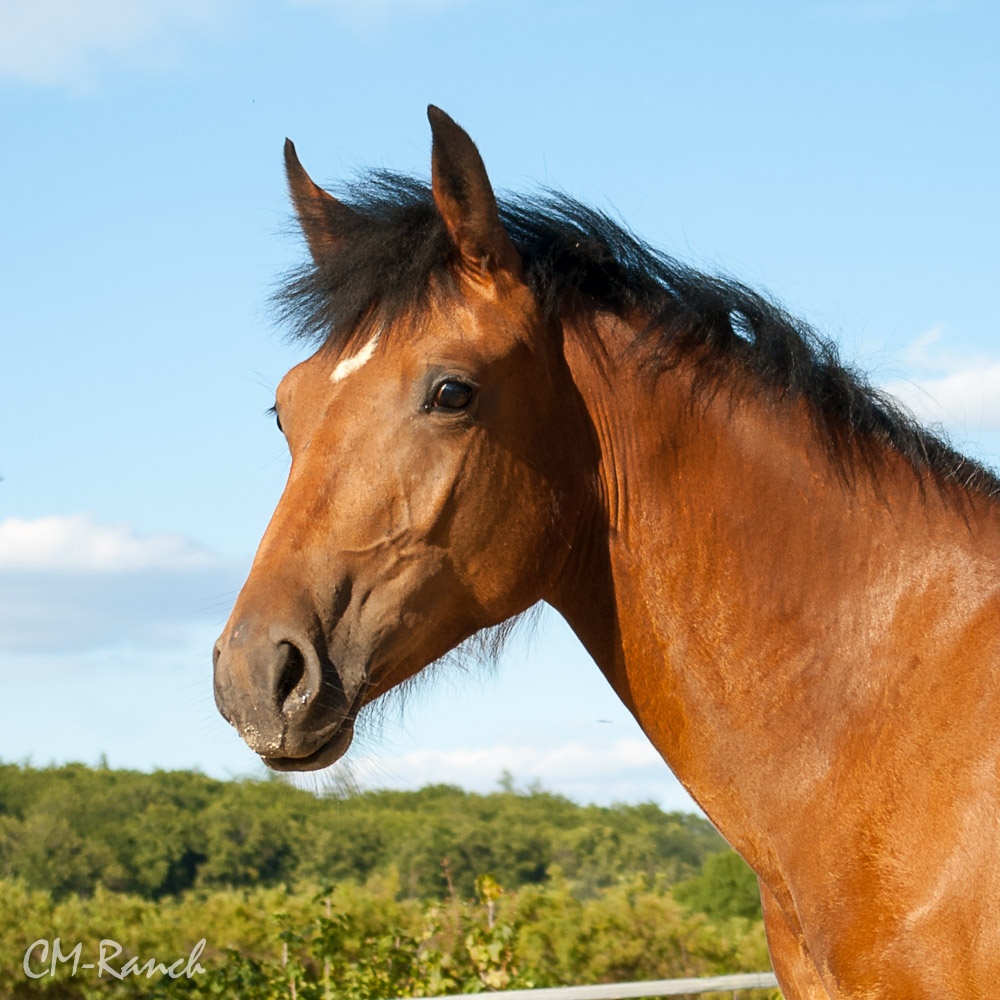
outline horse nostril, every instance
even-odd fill
[[[279,655],[284,661],[280,663],[275,690],[276,701],[279,711],[287,713],[296,707],[296,702],[303,704],[308,700],[309,693],[306,689],[298,693],[298,697],[288,704],[306,675],[306,662],[302,651],[293,643],[286,641],[279,644]]]

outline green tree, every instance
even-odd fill
[[[755,875],[743,859],[735,851],[730,850],[707,857],[700,875],[677,884],[673,890],[674,898],[688,909],[698,910],[713,918],[722,919],[733,917],[741,917],[749,919],[762,919],[762,915],[758,882]]]
[[[442,784],[412,792],[366,792],[345,797],[320,797],[277,780],[220,782],[192,772],[141,773],[73,765],[50,768],[0,764],[0,877],[20,877],[30,886],[61,895],[94,893],[100,886],[158,901],[197,888],[211,889],[332,882],[361,884],[394,871],[400,895],[417,899],[442,899],[453,889],[460,899],[473,900],[476,877],[487,871],[509,890],[547,883],[550,869],[559,868],[577,896],[593,896],[639,873],[651,883],[669,885],[698,874],[705,859],[726,846],[710,825],[699,817],[661,811],[656,805],[581,807],[560,796],[533,789],[508,788],[484,796]]]

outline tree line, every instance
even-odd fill
[[[539,790],[478,794],[442,784],[412,792],[371,791],[343,796],[314,794],[278,780],[219,781],[188,771],[146,773],[71,765],[45,768],[0,764],[0,877],[14,878],[58,898],[92,893],[97,886],[154,900],[192,890],[347,882],[360,884],[391,867],[398,873],[402,898],[475,897],[475,878],[488,872],[508,889],[545,882],[554,866],[584,895],[614,884],[621,877],[639,874],[673,884],[698,873],[708,857],[727,845],[707,821],[691,814],[664,812],[655,805],[580,806],[565,798]]]
[[[360,1000],[760,970],[768,961],[754,877],[707,822],[690,814],[664,812],[654,805],[581,806],[539,789],[517,791],[509,784],[485,796],[438,784],[418,791],[319,796],[276,780],[217,781],[193,772],[140,773],[74,765],[46,768],[0,764],[0,999],[94,1000],[104,997]],[[111,946],[105,976],[87,969]]]

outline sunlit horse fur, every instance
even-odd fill
[[[432,186],[378,174],[342,202],[317,188],[286,145],[290,191],[313,260],[284,293],[285,312],[320,348],[283,378],[275,407],[293,459],[288,482],[215,653],[219,708],[272,768],[322,768],[347,750],[358,711],[472,635],[544,600],[562,613],[676,775],[759,876],[772,957],[786,997],[987,998],[1000,988],[1000,481],[922,429],[838,361],[834,349],[760,296],[733,282],[699,274],[646,247],[607,218],[563,196],[498,204],[471,138],[433,107]]]

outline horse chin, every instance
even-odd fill
[[[346,753],[352,741],[354,733],[354,721],[347,721],[324,743],[315,751],[300,757],[275,757],[261,756],[263,763],[272,770],[285,772],[294,771],[310,771],[322,769],[334,763]]]

